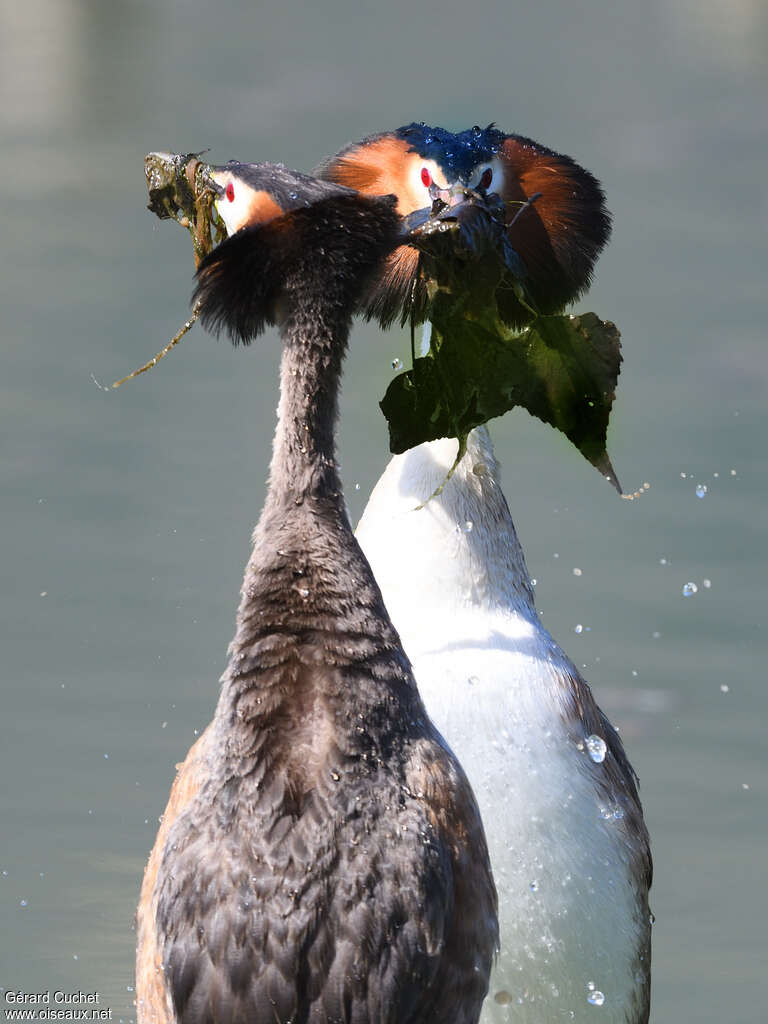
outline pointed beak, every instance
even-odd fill
[[[205,173],[205,183],[210,190],[216,195],[217,199],[222,198],[225,194],[225,187],[218,182],[215,177],[215,173],[224,169],[225,168],[212,167]]]
[[[423,232],[424,227],[429,225],[432,220],[434,206],[427,207],[414,211],[402,219],[400,235],[402,244],[414,243]]]
[[[417,248],[427,248],[429,237],[448,232],[455,233],[461,248],[473,255],[480,256],[490,248],[498,250],[504,236],[503,203],[497,193],[487,194],[480,190],[472,189],[460,182],[442,189],[433,184],[430,190],[433,206],[413,212],[403,220],[403,241],[413,245]]]
[[[430,190],[435,205],[441,204],[441,209],[449,210],[468,202],[482,202],[486,194],[469,188],[458,182],[443,189],[433,185]]]

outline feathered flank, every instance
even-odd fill
[[[199,267],[193,301],[199,308],[202,324],[217,335],[224,329],[234,343],[247,345],[268,326],[290,314],[293,292],[300,282],[315,278],[318,261],[333,268],[331,276],[324,270],[324,280],[329,279],[340,304],[353,310],[359,303],[361,289],[396,243],[400,220],[395,211],[394,198],[386,196],[365,196],[344,188],[336,188],[322,182],[326,195],[307,206],[299,206],[265,223],[242,228],[211,252]]]

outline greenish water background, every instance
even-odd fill
[[[326,2],[309,9],[293,0],[277,5],[30,0],[0,5],[0,129],[3,154],[0,415],[2,673],[0,677],[0,987],[26,991],[97,989],[116,1020],[132,1020],[132,920],[142,871],[177,762],[211,716],[253,524],[262,502],[277,391],[278,343],[273,333],[251,351],[233,351],[196,330],[159,368],[111,394],[97,388],[139,365],[161,348],[185,319],[192,272],[189,239],[144,211],[143,153],[211,147],[213,159],[280,159],[305,171],[349,140],[419,118],[456,129],[491,120],[572,155],[602,178],[615,219],[614,235],[583,308],[615,320],[623,332],[625,359],[609,440],[613,462],[626,488],[652,484],[641,501],[623,503],[556,433],[518,412],[493,425],[510,501],[547,624],[581,666],[622,733],[638,772],[656,859],[653,1021],[747,1024],[765,1019],[766,814],[765,649],[766,360],[764,322],[768,215],[766,65],[768,15],[756,0],[499,4]],[[407,336],[358,327],[345,380],[341,448],[348,500],[355,520],[387,457],[385,425],[376,405],[391,375],[391,359],[408,357]],[[681,588],[690,579],[700,589],[686,600]]]

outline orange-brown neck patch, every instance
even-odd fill
[[[254,190],[247,208],[247,218],[246,223],[251,226],[266,222],[282,215],[285,212],[269,193],[265,191],[258,191]]]
[[[367,194],[376,195],[395,194],[398,200],[397,211],[400,215],[405,215],[424,205],[423,197],[412,197],[408,182],[408,169],[412,161],[418,159],[410,150],[409,144],[393,135],[387,135],[346,152],[327,168],[325,175],[329,180]]]

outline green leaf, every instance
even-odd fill
[[[427,316],[433,322],[429,355],[415,359],[413,368],[393,379],[380,405],[389,424],[391,452],[402,452],[422,442],[452,435],[462,440],[475,427],[518,406],[563,432],[585,457],[621,491],[606,449],[606,433],[621,363],[620,336],[614,324],[587,312],[576,316],[533,316],[530,325],[521,331],[512,330],[500,321],[495,296],[503,271],[495,254],[472,262],[445,257],[444,251],[437,263],[429,256],[423,261],[431,302]]]

